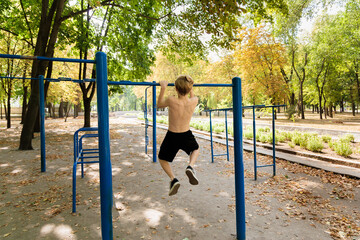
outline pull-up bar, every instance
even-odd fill
[[[76,79],[61,77],[57,78],[44,78],[42,79],[51,82],[69,81],[76,83],[90,82],[94,82],[97,80],[95,79]],[[16,79],[33,80],[39,80],[40,78],[23,77],[7,76],[0,76],[0,79]]]
[[[19,59],[38,60],[47,61],[51,61],[68,62],[87,63],[95,63],[95,60],[79,59],[61,58],[52,58],[40,56],[30,56],[18,55],[4,54],[0,54],[0,58]]]
[[[123,81],[108,81],[108,85],[132,85],[149,86],[160,86],[160,84],[155,82],[141,82]],[[206,83],[204,84],[195,84],[192,86],[197,87],[232,87],[232,84],[216,84]],[[168,83],[168,86],[175,86],[175,84],[173,83]]]

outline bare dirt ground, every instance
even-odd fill
[[[152,163],[151,158],[144,153],[144,128],[131,118],[111,118],[111,154],[113,177],[114,208],[113,213],[114,239],[188,239],[192,240],[217,239],[235,239],[235,202],[233,161],[227,162],[219,156],[214,163],[210,162],[210,142],[198,139],[201,149],[201,153],[196,168],[200,183],[197,187],[190,185],[184,172],[188,160],[186,154],[180,152],[172,165],[181,185],[178,194],[168,197],[168,179],[158,163]],[[80,179],[80,171],[78,171],[77,198],[77,214],[71,214],[73,145],[72,138],[74,131],[82,126],[82,119],[70,119],[65,123],[63,119],[46,120],[47,173],[40,173],[39,135],[34,136],[32,151],[17,151],[21,127],[17,122],[12,129],[1,128],[0,137],[0,239],[101,239],[100,207],[98,165],[94,164],[86,166],[84,179]],[[360,181],[331,173],[278,160],[277,165],[277,176],[273,177],[269,169],[260,169],[258,173],[259,180],[253,181],[252,154],[244,153],[246,204],[247,239],[285,240],[292,239],[360,239]],[[158,147],[164,137],[165,131],[158,129]],[[260,163],[270,163],[271,158],[258,156]],[[223,146],[215,145],[215,150],[219,152],[224,151]],[[89,139],[88,146],[97,144]]]

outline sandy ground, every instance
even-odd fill
[[[114,239],[172,239],[176,240],[235,239],[236,230],[235,213],[234,173],[232,159],[229,163],[220,157],[214,163],[210,162],[210,142],[198,139],[201,148],[201,153],[195,168],[201,184],[197,186],[190,185],[185,174],[188,158],[185,153],[179,153],[172,166],[181,184],[178,194],[168,197],[169,180],[158,164],[152,162],[151,158],[144,154],[144,128],[131,118],[111,118],[111,155],[113,171],[113,180],[114,208],[113,213]],[[17,123],[12,129],[0,129],[0,239],[101,239],[100,207],[98,165],[94,164],[86,166],[84,179],[80,179],[80,171],[78,171],[77,198],[77,214],[71,214],[73,145],[72,138],[74,131],[82,126],[82,119],[69,119],[66,124],[63,119],[46,120],[47,164],[47,173],[40,173],[39,137],[37,134],[33,142],[34,151],[17,151],[21,127]],[[253,175],[252,154],[244,153],[246,203],[247,239],[287,239],[360,239],[360,179],[352,179],[331,173],[277,160],[277,176],[273,178],[270,169],[260,169],[258,173],[259,179],[254,182]],[[165,133],[165,130],[158,130],[158,147]],[[259,156],[258,160],[265,164],[272,160],[268,157]],[[215,145],[215,152],[224,152],[223,146]],[[86,144],[91,147],[97,144],[90,139]]]

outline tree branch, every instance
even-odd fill
[[[67,15],[62,17],[60,20],[60,21],[64,21],[77,15],[79,15],[95,8],[97,7],[89,7],[87,9],[83,9],[75,12],[71,12],[71,13]],[[101,1],[100,6],[104,6],[105,4],[110,2],[114,0],[106,0],[102,2]]]
[[[171,11],[163,16],[162,16],[158,18],[151,17],[140,13],[136,13],[136,12],[126,8],[123,6],[119,4],[114,3],[113,0],[106,0],[102,2],[101,1],[100,6],[111,6],[119,8],[130,12],[136,14],[136,15],[150,20],[159,21],[171,15],[172,13],[172,11]],[[93,7],[92,6],[88,8],[74,12],[71,12],[71,13],[61,18],[61,21],[64,21],[75,16],[83,13],[93,9],[97,8],[97,6]]]
[[[15,36],[19,36],[20,35],[16,33],[11,31],[12,30],[10,30],[0,27],[0,30],[2,30],[11,34]],[[30,42],[24,38],[20,39],[24,41],[27,43],[31,46],[34,47],[31,42]]]
[[[23,4],[23,2],[24,1],[20,0],[20,4],[22,9],[25,20],[30,34],[31,44],[32,47],[35,48],[33,38],[33,34],[31,30],[30,24],[27,17]]]

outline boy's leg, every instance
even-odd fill
[[[197,149],[193,151],[190,155],[190,157],[189,166],[194,167],[194,165],[198,157],[199,153],[199,149]]]
[[[159,159],[160,164],[163,169],[170,178],[172,181],[175,178],[171,168],[169,162],[164,160]]]
[[[196,161],[199,154],[199,149],[195,149],[190,155],[190,160],[189,165],[186,170],[186,175],[188,176],[190,184],[195,185],[197,185],[199,183],[194,171],[193,167]]]
[[[168,162],[164,160],[159,159],[160,165],[161,165],[163,169],[170,178],[171,179],[170,184],[169,196],[171,196],[177,193],[178,189],[179,189],[180,185],[179,181],[175,178],[171,168],[169,162]]]

